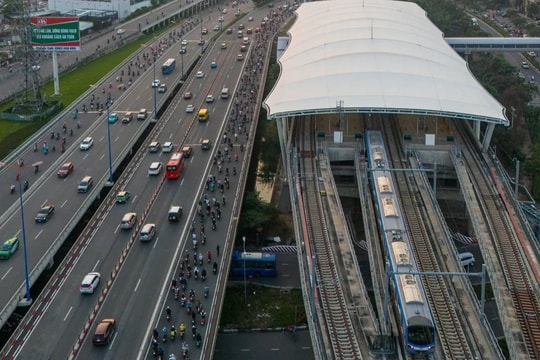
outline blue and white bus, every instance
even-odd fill
[[[176,64],[176,60],[173,58],[169,58],[162,66],[162,73],[165,75],[172,73],[174,71]]]
[[[238,250],[234,250],[231,261],[230,274],[232,276],[244,276],[244,270],[246,276],[261,277],[272,277],[277,275],[276,266],[276,254],[272,253],[248,252],[242,252]]]

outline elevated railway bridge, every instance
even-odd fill
[[[302,283],[310,327],[318,330],[311,332],[316,353],[322,358],[348,358],[345,354],[360,358],[396,351],[406,356],[399,348],[400,327],[397,312],[389,323],[384,321],[384,314],[389,311],[386,291],[385,256],[382,250],[365,159],[363,140],[358,138],[358,128],[346,135],[343,144],[332,143],[315,128],[315,117],[295,118],[287,125],[289,141],[284,143],[289,182],[299,249],[298,254],[303,274]],[[455,229],[450,229],[445,214],[448,210],[438,202],[438,191],[442,193],[450,186],[453,170],[458,199],[466,208],[470,236],[477,237],[483,260],[477,259],[478,266],[485,262],[494,292],[495,299],[511,359],[536,358],[539,341],[536,322],[539,314],[535,290],[538,249],[531,245],[533,233],[512,196],[512,189],[492,165],[492,159],[480,153],[465,131],[455,131],[460,146],[427,147],[422,144],[404,140],[405,126],[396,125],[385,130],[392,160],[388,167],[404,170],[395,175],[399,184],[400,202],[407,216],[408,231],[415,240],[414,255],[424,272],[463,272],[463,268],[457,259],[458,250],[451,237]],[[423,280],[435,320],[439,339],[436,354],[437,358],[504,358],[487,317],[481,313],[480,304],[470,281],[466,277],[426,276]],[[337,163],[339,176],[345,176],[347,161],[355,178],[363,228],[360,232],[348,223],[332,171],[332,163]],[[367,244],[370,274],[360,272],[358,256],[360,239]],[[444,180],[436,189],[437,178],[432,154],[437,161],[444,159]],[[370,275],[373,285],[373,302],[369,296],[364,281]],[[513,282],[508,283],[515,275],[521,284]],[[389,123],[388,119],[381,118],[381,124]],[[496,192],[504,191],[501,197]],[[406,169],[431,171],[410,171]]]

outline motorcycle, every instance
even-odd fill
[[[172,343],[175,339],[177,332],[176,334],[176,330],[172,329],[174,330],[171,330],[170,335],[170,339]]]
[[[29,187],[29,182],[26,180],[24,183],[23,187],[23,191],[27,191]]]
[[[180,295],[180,290],[177,286],[174,291],[174,296],[175,300],[178,300]]]
[[[185,342],[182,342],[182,355],[185,360],[188,356],[189,347],[187,343],[187,342],[183,341]]]
[[[207,286],[205,286],[204,291],[204,298],[208,298],[209,292],[209,287]]]
[[[215,274],[217,273],[217,269],[218,267],[216,262],[214,262],[213,269],[213,273]]]
[[[12,184],[10,187],[10,194],[13,194],[15,191],[15,185]]]
[[[165,327],[163,327],[162,332],[162,340],[165,344],[167,342],[168,334],[167,328]]]
[[[184,307],[185,307],[186,303],[186,298],[184,294],[182,294],[180,301],[181,306]]]

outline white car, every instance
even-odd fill
[[[182,47],[183,46],[187,46],[188,45],[188,41],[185,39],[184,38],[181,42]]]
[[[120,35],[125,33],[126,31],[125,29],[121,28],[120,27],[117,31],[117,34]]]
[[[164,153],[168,153],[172,152],[172,151],[174,147],[173,143],[169,141],[168,141],[164,143],[162,147],[162,152]]]
[[[213,95],[210,94],[206,96],[205,102],[208,103],[212,103],[214,102],[214,98]]]
[[[525,61],[524,60],[521,64],[521,67],[524,69],[529,69],[529,64]]]
[[[152,83],[152,88],[158,88],[160,84],[160,80],[159,79],[155,79]]]
[[[186,109],[186,113],[193,113],[194,111],[194,106],[192,104],[188,104],[190,105],[187,105]]]
[[[97,272],[89,272],[83,279],[80,286],[80,293],[83,294],[93,294],[98,285],[99,284],[101,275]]]
[[[84,151],[88,150],[93,146],[94,142],[92,137],[87,137],[81,142],[80,146],[80,150]]]
[[[40,70],[40,65],[33,65],[31,68],[32,71],[36,72]]]
[[[154,175],[158,175],[161,173],[162,169],[163,166],[161,162],[153,162],[150,166],[148,172],[148,174],[152,176]]]
[[[198,72],[197,70],[196,77],[199,78],[203,78],[204,76],[204,72],[200,70]]]

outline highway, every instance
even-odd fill
[[[82,216],[82,209],[97,196],[102,184],[108,177],[107,135],[106,113],[98,117],[97,112],[84,114],[80,111],[78,120],[82,125],[82,130],[76,130],[73,138],[66,134],[68,147],[66,153],[60,154],[60,143],[43,136],[43,141],[49,141],[49,148],[54,141],[58,150],[45,155],[40,151],[36,152],[30,151],[23,155],[26,165],[40,159],[44,161],[39,174],[32,174],[31,168],[23,169],[23,179],[30,178],[30,189],[25,195],[25,216],[30,270],[51,248],[55,239],[66,236],[77,218]],[[153,94],[149,87],[153,77],[152,71],[145,71],[127,91],[123,92],[113,87],[111,93],[113,98],[118,98],[111,107],[111,111],[118,111],[121,118],[122,112],[130,110],[136,111],[142,106],[153,109]],[[7,305],[11,297],[23,282],[23,261],[22,251],[18,251],[9,261],[0,262],[0,283],[3,289],[0,299],[4,307],[3,315],[10,313]],[[112,154],[116,164],[130,151],[133,142],[148,124],[148,121],[134,121],[127,125],[118,122],[111,127]],[[15,180],[15,169],[5,168],[0,179],[5,183],[6,193],[2,193],[3,203],[11,206],[5,210],[0,228],[6,234],[15,234],[21,237],[21,227],[16,196],[7,194],[8,183]],[[47,224],[35,224],[32,219],[36,212],[43,203],[53,203],[56,207],[55,213]],[[200,50],[197,44],[200,37],[198,26],[187,38],[189,39],[188,52],[184,57],[184,61],[187,65],[198,57]],[[94,179],[94,191],[87,194],[77,194],[76,188],[83,175],[92,175]],[[73,161],[76,170],[65,179],[57,179],[55,172],[64,161]],[[90,134],[94,139],[96,144],[90,151],[82,152],[78,150],[79,141]],[[157,65],[157,77],[170,85],[178,81],[180,76],[179,69],[168,76],[161,75]],[[79,102],[89,104],[91,95],[95,94],[96,98],[106,96],[97,90],[87,92]],[[110,78],[101,82],[105,84],[130,63],[128,58],[124,64],[111,73]],[[178,58],[179,41],[170,50],[170,55]],[[167,94],[158,94],[158,104],[162,102]],[[75,120],[65,118],[70,129]],[[55,129],[61,133],[61,119]],[[167,53],[157,60],[160,66],[162,58],[168,57]],[[228,22],[234,16],[229,14]],[[143,48],[140,53],[147,51]]]
[[[84,213],[84,209],[98,196],[104,181],[108,179],[108,157],[106,112],[101,116],[95,111],[85,114],[81,112],[78,120],[82,125],[82,129],[76,130],[73,137],[62,134],[61,123],[54,130],[67,137],[67,148],[63,155],[60,151],[60,141],[52,140],[47,136],[43,136],[38,152],[28,151],[23,157],[26,164],[43,161],[37,177],[30,168],[23,169],[21,180],[29,179],[30,189],[24,194],[25,223],[28,248],[29,270],[33,269],[42,257],[53,256],[59,243],[55,240],[65,238]],[[121,94],[114,86],[111,92],[113,98],[119,97],[111,107],[111,111],[118,111],[120,118],[125,111],[137,111],[143,105],[149,109],[153,109],[153,95],[150,86],[153,76],[152,71],[145,71],[134,85]],[[134,142],[148,125],[151,114],[145,122],[135,120],[126,126],[119,121],[111,126],[111,152],[116,166],[131,150]],[[20,250],[8,261],[0,262],[0,284],[3,290],[0,296],[0,303],[4,308],[2,314],[11,313],[5,306],[24,280],[23,267],[23,254]],[[0,230],[5,234],[21,236],[22,232],[17,197],[7,193],[8,184],[15,181],[15,170],[6,167],[0,179],[7,192],[2,193],[4,208]],[[34,224],[33,217],[42,204],[51,203],[56,206],[56,211],[48,222],[43,224]],[[88,194],[77,194],[77,185],[85,175],[91,175],[94,180],[94,188]],[[71,161],[74,165],[74,172],[64,179],[57,178],[56,172],[64,161]],[[92,136],[96,144],[86,153],[79,150],[79,143],[85,136]],[[96,99],[106,97],[98,90],[86,93],[80,101],[89,104],[91,95],[95,93]],[[184,57],[188,62],[197,59],[197,45],[193,40],[192,51]],[[58,150],[45,155],[41,151],[41,144],[46,141],[51,149],[53,143]],[[176,71],[167,79],[159,73],[159,77],[172,83],[179,80],[180,72]],[[73,128],[74,119],[64,119],[69,128]],[[165,96],[159,93],[158,104],[163,102]],[[171,53],[178,53],[178,49],[171,49]],[[44,267],[49,260],[45,259],[45,264],[39,265]],[[32,279],[39,275],[40,270]]]
[[[227,100],[219,100],[219,93],[224,84],[232,90],[235,86],[244,62],[236,60],[241,39],[232,34],[224,37],[229,46],[224,50],[220,49],[221,40],[209,48],[199,66],[206,74],[204,79],[189,77],[183,88],[194,93],[194,98],[187,101],[177,97],[158,123],[162,135],[150,135],[152,140],[157,139],[163,143],[168,140],[193,146],[194,154],[187,165],[182,178],[176,181],[163,181],[162,177],[147,177],[147,168],[152,161],[166,162],[168,154],[149,154],[141,158],[139,166],[132,172],[127,169],[130,179],[125,186],[133,195],[129,204],[117,205],[111,204],[92,232],[92,239],[64,278],[31,330],[25,335],[26,342],[15,351],[18,358],[34,358],[45,353],[51,358],[66,357],[71,351],[99,295],[81,297],[77,289],[83,275],[92,270],[101,272],[103,277],[100,290],[107,287],[110,292],[97,315],[98,320],[104,317],[116,317],[120,328],[109,349],[89,349],[91,336],[85,338],[79,353],[85,358],[133,358],[146,354],[151,325],[162,319],[161,299],[160,295],[169,285],[168,271],[174,266],[173,260],[188,236],[186,228],[190,214],[202,194],[201,186],[206,178],[212,157],[219,147],[214,146],[208,153],[202,152],[199,145],[203,138],[211,138],[214,144],[219,143],[219,135],[225,125],[224,119],[232,97]],[[126,211],[134,211],[141,215],[150,209],[145,219],[139,222],[153,222],[157,224],[158,236],[151,244],[140,244],[136,239],[137,231],[122,231],[118,229],[119,220]],[[229,202],[224,210],[216,232],[212,232],[207,220],[208,248],[215,252],[215,245],[225,237],[231,214],[229,210],[236,193],[237,177],[231,176],[231,189],[225,192]],[[119,98],[112,108],[121,109],[123,99],[128,98],[139,106],[128,109],[133,110],[152,101],[150,88],[151,76],[136,82],[137,94]],[[185,114],[186,103],[193,103],[197,109],[209,92],[217,98],[210,106],[210,119],[206,124],[197,122],[194,114]],[[184,205],[184,220],[179,224],[169,224],[166,216],[170,204]],[[106,282],[119,260],[124,249],[129,248],[131,240],[134,246],[124,259],[124,264],[114,283],[108,286]],[[83,156],[75,161],[77,176],[70,176],[75,186],[78,180],[77,163],[93,158],[75,150],[73,156]],[[138,125],[135,119],[130,125],[115,124],[112,128],[123,130]],[[240,154],[238,169],[243,159],[243,153],[238,152],[239,144],[235,144],[234,151]],[[200,298],[203,284],[199,282],[194,288]],[[98,143],[87,154],[104,149]],[[218,69],[210,69],[210,63],[214,59],[218,64]],[[209,274],[209,283],[213,288],[216,278]],[[172,318],[177,320],[180,316],[176,308]],[[71,202],[65,201],[65,206],[58,206],[57,213]],[[104,163],[104,155],[97,157],[98,162]],[[177,53],[179,43],[169,51]],[[164,79],[160,74],[161,81],[171,84],[170,79]],[[86,171],[94,170],[90,164],[84,167]],[[58,320],[64,321],[59,332]],[[158,206],[149,207],[153,199]],[[180,74],[177,69],[170,77]],[[124,138],[115,133],[114,139]],[[166,52],[160,59],[169,57]],[[195,52],[189,48],[188,55]]]

